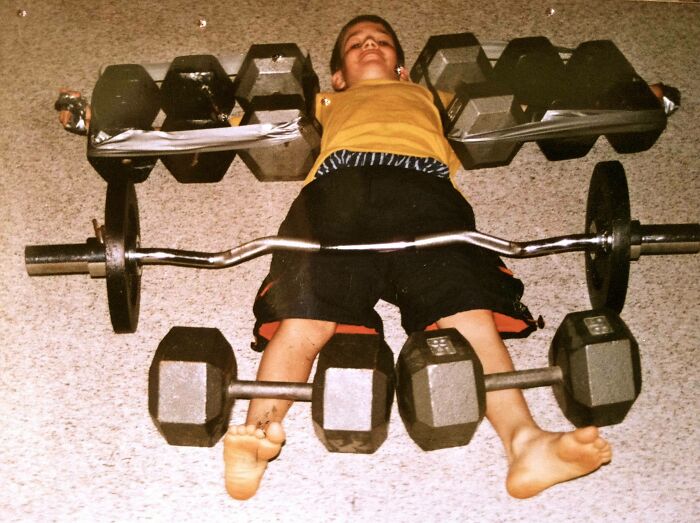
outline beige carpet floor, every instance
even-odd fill
[[[82,276],[31,278],[24,272],[24,245],[83,242],[92,232],[91,218],[102,219],[106,185],[85,160],[85,139],[60,130],[53,107],[58,87],[68,86],[90,94],[101,66],[120,63],[167,63],[181,54],[243,54],[252,43],[295,42],[310,51],[323,88],[329,89],[328,57],[339,26],[357,13],[374,12],[391,20],[400,35],[411,65],[431,34],[471,31],[484,43],[540,34],[565,47],[590,39],[613,39],[644,79],[676,85],[683,92],[683,105],[651,151],[619,156],[602,138],[584,159],[549,163],[533,143],[526,144],[508,167],[459,173],[458,184],[474,205],[480,230],[518,241],[583,231],[587,183],[596,162],[619,158],[628,172],[633,216],[645,223],[691,222],[700,219],[700,125],[700,7],[691,3],[562,0],[462,1],[393,0],[352,2],[293,1],[70,1],[7,0],[0,3],[0,275],[0,334],[0,521],[392,521],[525,521],[696,522],[700,468],[698,345],[700,256],[646,257],[633,264],[627,304],[622,316],[642,346],[643,391],[623,424],[602,429],[616,450],[613,462],[598,472],[525,501],[511,499],[503,489],[507,462],[493,430],[485,421],[469,446],[425,453],[408,438],[395,408],[388,440],[375,455],[329,454],[314,436],[308,405],[296,404],[288,417],[288,442],[280,458],[271,465],[258,495],[244,504],[228,498],[223,486],[222,444],[207,449],[168,447],[153,425],[147,410],[148,367],[159,341],[173,325],[218,326],[235,348],[241,379],[253,377],[260,355],[251,351],[252,299],[270,260],[266,256],[229,270],[213,271],[148,266],[143,273],[141,319],[137,333],[117,336],[110,327],[104,281]],[[301,183],[258,183],[238,158],[220,184],[179,185],[160,163],[138,188],[143,246],[218,251],[275,231]],[[548,325],[527,339],[508,342],[518,368],[544,366],[549,342],[558,324],[568,312],[589,307],[582,254],[575,253],[507,263],[527,284],[524,300]],[[548,388],[525,392],[537,421],[551,430],[570,429]],[[405,338],[395,308],[380,303],[390,345],[397,354]],[[233,421],[241,422],[248,402],[240,400],[234,408]]]

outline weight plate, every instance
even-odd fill
[[[104,234],[106,261],[106,277],[109,311],[114,331],[118,333],[130,333],[136,330],[139,315],[141,268],[136,262],[127,259],[127,253],[137,248],[140,241],[140,233],[138,204],[134,184],[127,180],[108,183],[106,201]]]
[[[588,194],[585,229],[587,233],[609,237],[609,244],[602,248],[584,252],[587,282],[591,304],[595,308],[607,307],[619,313],[623,310],[628,284],[630,261],[630,208],[628,188],[623,166],[617,161],[599,162],[595,168],[591,179]]]

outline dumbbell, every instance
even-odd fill
[[[493,75],[496,80],[508,86],[513,92],[518,103],[526,106],[525,112],[528,121],[539,121],[546,110],[561,94],[564,90],[565,76],[565,65],[556,48],[546,37],[540,36],[517,38],[507,43],[494,65],[493,70]]]
[[[585,233],[521,242],[513,242],[475,231],[456,231],[423,236],[408,240],[377,243],[336,245],[289,237],[266,237],[253,240],[228,250],[215,253],[141,247],[138,207],[134,185],[128,181],[108,184],[104,227],[96,227],[96,235],[83,244],[33,245],[25,247],[25,267],[30,276],[69,274],[89,274],[93,277],[106,277],[110,316],[115,332],[135,332],[138,322],[141,272],[144,265],[168,265],[214,269],[228,268],[276,251],[335,252],[388,252],[401,250],[434,248],[448,245],[465,244],[481,247],[506,257],[527,258],[566,252],[584,251],[586,259],[586,274],[591,302],[594,307],[606,306],[620,312],[625,303],[630,261],[645,255],[668,254],[691,254],[700,252],[700,223],[643,225],[630,219],[629,200],[624,169],[619,162],[602,162],[595,166],[588,194]]]
[[[565,416],[577,427],[590,425],[603,426],[621,423],[641,391],[641,370],[638,344],[625,324],[614,312],[605,308],[568,314],[556,332],[549,351],[550,367],[484,375],[480,361],[472,347],[456,329],[443,329],[412,334],[403,347],[397,360],[397,401],[401,417],[411,438],[425,451],[468,444],[485,414],[487,391],[553,386],[555,397]]]
[[[476,37],[471,33],[461,33],[431,36],[420,54],[410,74],[412,80],[429,88],[433,93],[436,103],[441,111],[445,132],[449,135],[456,129],[467,135],[510,128],[525,121],[524,115],[512,92],[505,84],[495,81],[490,63]],[[450,144],[466,170],[509,164],[522,145],[521,141],[489,141],[474,143],[450,140]],[[443,106],[443,93],[451,93],[450,100]]]
[[[641,132],[606,133],[606,137],[613,148],[619,153],[632,153],[647,150],[654,144],[665,128],[666,120],[661,101],[654,94],[647,83],[636,72],[633,67],[611,40],[582,42],[572,53],[565,67],[563,89],[548,108],[550,112],[565,110],[628,111],[653,111],[658,114],[657,123],[652,129]],[[538,145],[545,156],[550,160],[560,160],[576,158],[584,156],[589,152],[597,140],[600,133],[593,131],[569,138],[537,140]]]
[[[593,146],[599,134],[605,134],[616,151],[622,153],[640,152],[651,147],[666,126],[666,115],[660,102],[612,42],[606,41],[585,42],[572,52],[565,66],[559,53],[563,49],[554,47],[545,37],[516,38],[500,49],[497,54],[487,57],[480,43],[471,32],[433,36],[427,42],[411,72],[411,79],[431,89],[443,116],[443,123],[449,140],[465,169],[470,169],[508,164],[525,141],[536,141],[547,158],[553,160],[584,156]],[[452,109],[443,107],[444,98],[454,97]],[[476,86],[487,83],[475,95],[465,86]],[[518,109],[525,106],[525,120]]]
[[[172,62],[163,80],[160,90],[162,108],[166,116],[160,131],[169,132],[203,129],[212,129],[230,126],[228,119],[235,105],[234,88],[233,83],[217,58],[211,55],[190,55],[176,57]],[[170,172],[180,183],[208,183],[220,181],[226,173],[236,154],[234,150],[188,153],[161,155],[161,161]]]
[[[285,181],[304,180],[320,151],[321,128],[314,116],[315,96],[320,90],[318,77],[314,72],[310,56],[302,52],[296,44],[280,43],[276,44],[260,44],[251,46],[234,81],[237,100],[245,111],[241,124],[262,123],[282,124],[299,117],[306,123],[301,128],[301,136],[292,141],[263,148],[242,149],[239,153],[240,157],[259,181]]]
[[[94,87],[91,99],[91,117],[87,140],[87,159],[96,171],[108,182],[128,179],[136,183],[144,181],[157,163],[158,155],[144,156],[125,156],[117,158],[107,158],[94,155],[94,143],[104,134],[113,135],[128,129],[151,130],[160,108],[160,93],[158,87],[142,65],[122,64],[109,66],[102,72]]]
[[[294,43],[253,45],[237,67],[227,72],[216,57],[209,55],[176,56],[163,77],[160,89],[145,67],[138,65],[116,65],[107,67],[96,83],[92,97],[98,108],[93,117],[88,143],[88,160],[108,182],[126,178],[137,183],[145,180],[160,156],[164,164],[177,180],[184,183],[221,181],[235,156],[235,149],[192,152],[156,150],[153,155],[128,155],[107,158],[97,150],[96,143],[130,129],[150,131],[161,104],[166,117],[160,130],[166,132],[210,129],[229,126],[228,119],[237,100],[245,112],[240,124],[257,123],[286,123],[301,115],[301,136],[291,142],[268,144],[264,147],[246,148],[241,151],[241,157],[260,181],[300,180],[304,178],[317,155],[320,142],[320,128],[314,117],[314,98],[319,89],[319,83],[308,54],[301,51]],[[256,97],[263,98],[254,106]],[[233,82],[229,74],[236,74]]]
[[[395,386],[393,354],[381,336],[369,334],[335,334],[320,353],[313,383],[264,382],[238,380],[236,359],[229,343],[218,329],[197,327],[173,327],[159,344],[149,371],[149,411],[154,423],[169,444],[185,446],[214,446],[226,432],[234,399],[271,398],[310,402],[315,433],[330,452],[371,453],[376,451],[386,438]]]
[[[312,115],[304,98],[298,94],[275,94],[268,96],[255,96],[251,101],[241,121],[241,125],[270,123],[271,124],[280,124],[301,118],[300,137],[276,145],[239,150],[239,155],[249,169],[259,181],[287,181],[302,180],[308,175],[320,151],[321,133],[320,125]]]

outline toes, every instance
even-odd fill
[[[240,426],[230,426],[227,431],[225,435],[225,440],[227,440],[230,438],[235,437],[240,435]]]
[[[601,438],[596,439],[593,444],[595,448],[600,449],[598,450],[603,450],[609,445],[607,441]]]
[[[597,427],[593,426],[589,426],[575,430],[573,434],[576,440],[584,444],[596,442],[599,438],[599,432]]]
[[[282,426],[279,422],[273,422],[267,427],[266,434],[267,440],[274,444],[280,445],[285,441],[286,437],[284,430]]]

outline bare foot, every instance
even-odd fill
[[[232,498],[243,500],[252,497],[256,492],[265,470],[269,461],[278,455],[282,444],[285,440],[285,433],[280,423],[274,422],[268,426],[267,431],[257,428],[253,425],[243,425],[230,427],[224,439],[225,482],[227,491]]]
[[[527,429],[517,435],[513,442],[510,468],[506,485],[509,493],[516,498],[529,498],[556,484],[580,477],[592,472],[612,459],[612,449],[608,442],[601,438],[596,427],[588,427],[565,433],[544,432],[538,429]]]

